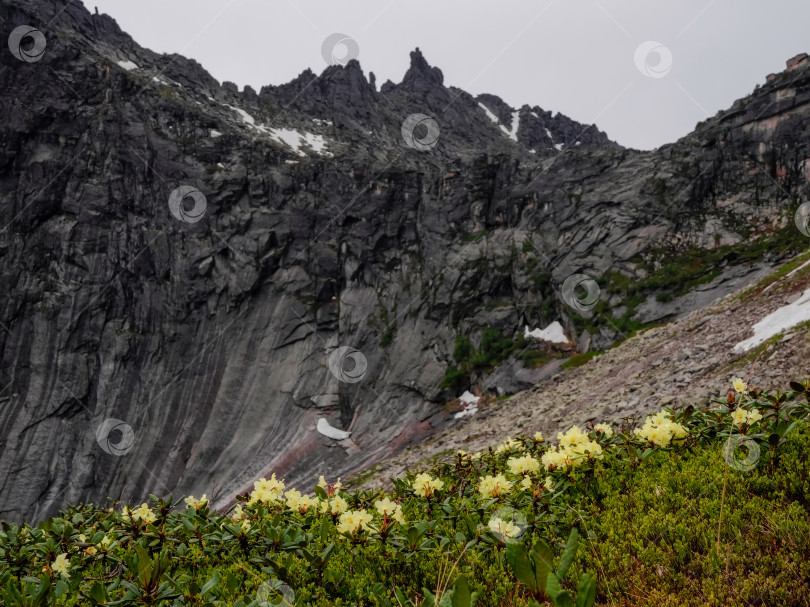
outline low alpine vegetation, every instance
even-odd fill
[[[35,526],[3,523],[0,535],[0,602],[9,606],[78,605],[257,606],[264,605],[472,606],[713,605],[810,605],[810,430],[808,426],[810,383],[792,382],[788,392],[763,391],[737,379],[727,396],[705,409],[663,410],[642,420],[627,418],[619,427],[603,423],[570,428],[549,445],[541,433],[509,438],[481,453],[457,452],[451,459],[393,480],[392,491],[346,491],[340,481],[321,480],[308,494],[287,486],[275,475],[255,481],[253,491],[225,510],[215,513],[206,495],[180,500],[153,496],[143,504],[76,505]]]

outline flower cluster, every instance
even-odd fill
[[[577,426],[573,426],[565,433],[558,433],[557,437],[558,441],[557,447],[552,447],[540,458],[548,472],[558,468],[575,467],[589,459],[602,457],[603,450],[599,443],[590,439],[589,435]]]
[[[304,514],[311,508],[318,505],[319,501],[318,499],[302,494],[297,489],[290,489],[285,494],[286,501],[285,502],[286,507],[291,510],[297,511],[301,514]]]
[[[509,458],[507,461],[507,465],[509,468],[511,473],[517,475],[535,473],[539,471],[540,467],[540,462],[530,455],[526,454],[521,456]]]
[[[252,505],[259,502],[273,502],[278,500],[282,497],[285,487],[284,480],[279,481],[275,477],[275,473],[273,473],[270,480],[262,478],[254,482],[254,489],[251,493],[248,505]]]
[[[495,476],[487,476],[480,479],[478,489],[483,498],[496,498],[507,493],[512,489],[513,485],[504,475],[499,474]]]
[[[363,509],[358,510],[349,510],[340,515],[339,521],[337,527],[338,532],[349,535],[353,535],[362,529],[368,531],[373,529],[368,525],[373,519],[372,515]]]
[[[142,503],[140,507],[134,510],[130,510],[129,506],[125,506],[122,513],[122,517],[127,520],[138,521],[147,524],[154,522],[157,518],[155,514],[151,511],[146,503]]]
[[[413,482],[413,488],[416,495],[428,498],[432,496],[434,492],[441,490],[445,484],[442,480],[432,478],[428,473],[420,473],[415,478]]]
[[[599,423],[594,426],[594,430],[604,435],[605,438],[611,438],[614,433],[612,428],[609,424],[603,423]]]
[[[740,407],[734,410],[731,414],[731,416],[735,424],[740,426],[744,425],[749,426],[759,421],[764,416],[755,410],[747,410]]]
[[[201,498],[197,499],[192,496],[189,496],[184,500],[188,507],[192,508],[199,509],[207,505],[209,501],[206,494],[203,494]]]
[[[489,529],[494,533],[500,534],[502,537],[509,538],[515,538],[521,534],[521,528],[510,521],[505,521],[497,517],[492,517],[488,523]]]
[[[687,429],[679,423],[673,421],[670,417],[670,411],[660,411],[660,412],[648,417],[642,427],[634,429],[634,434],[640,438],[657,446],[666,447],[674,440],[683,439],[687,434]]]
[[[393,501],[390,498],[386,497],[381,500],[377,500],[374,505],[377,512],[381,515],[397,522],[403,525],[405,521],[401,505]]]
[[[58,555],[53,563],[52,562],[51,568],[53,571],[59,573],[62,577],[66,578],[70,577],[69,573],[70,563],[66,552]]]

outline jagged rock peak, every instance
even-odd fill
[[[405,87],[413,90],[417,90],[421,88],[437,86],[443,86],[443,73],[439,68],[430,66],[418,47],[410,53],[411,62],[410,66],[403,79],[402,83]]]

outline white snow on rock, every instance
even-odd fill
[[[562,143],[553,144],[555,145],[553,146],[559,151],[561,151],[564,146],[564,144]],[[578,141],[577,144],[578,146]]]
[[[524,338],[531,338],[554,343],[568,343],[569,341],[565,334],[563,327],[558,321],[554,321],[544,329],[537,328],[530,331],[528,326],[525,326],[524,333]]]
[[[119,66],[127,71],[130,71],[134,69],[138,69],[138,65],[131,61],[125,60],[123,61],[118,61],[117,63]]]
[[[477,404],[481,397],[474,395],[468,391],[466,391],[458,398],[460,402],[466,405],[473,404]]]
[[[316,427],[317,431],[323,435],[336,440],[343,440],[351,436],[351,432],[341,430],[330,425],[325,418],[319,418]]]
[[[324,150],[327,142],[322,135],[305,132],[300,132],[292,129],[280,128],[276,129],[265,125],[257,124],[255,118],[244,110],[228,104],[224,104],[239,114],[243,122],[249,126],[259,131],[268,135],[275,141],[286,145],[293,149],[300,156],[307,156],[302,148],[306,147],[317,153],[326,155],[330,154]]]
[[[228,104],[225,105],[239,114],[243,122],[251,126],[256,126],[254,118],[248,113],[244,110]]]
[[[210,132],[210,137],[214,138],[218,137],[222,135],[222,133],[214,129],[211,129]]]
[[[501,129],[506,133],[509,138],[516,142],[517,142],[517,134],[520,121],[519,115],[519,111],[515,110],[512,114],[512,126],[511,131],[506,129],[505,127],[501,125]]]
[[[472,394],[468,391],[465,391],[458,399],[461,403],[465,405],[465,408],[454,415],[456,419],[475,414],[478,412],[478,404],[480,397]]]
[[[810,289],[807,289],[797,300],[776,310],[762,319],[753,326],[754,335],[750,338],[737,343],[734,347],[734,351],[743,352],[759,345],[771,337],[802,322],[810,320]]]
[[[486,106],[482,103],[478,102],[479,107],[483,109],[490,120],[499,127],[501,131],[514,141],[517,141],[517,133],[519,125],[519,111],[515,110],[512,114],[512,128],[511,130],[505,127],[494,113]]]

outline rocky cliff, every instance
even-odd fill
[[[807,243],[792,225],[793,212],[809,191],[810,68],[798,63],[674,143],[648,153],[622,148],[597,129],[528,105],[514,110],[494,95],[473,96],[443,83],[443,74],[415,49],[403,81],[377,86],[356,61],[304,73],[288,84],[254,90],[216,81],[191,59],[154,53],[139,46],[110,19],[69,3],[11,0],[0,6],[0,31],[20,43],[3,52],[0,70],[0,285],[5,296],[0,311],[0,519],[42,518],[65,503],[122,496],[138,501],[150,492],[208,493],[224,504],[258,477],[275,472],[292,485],[309,485],[320,472],[348,475],[458,422],[444,405],[469,388],[509,395],[553,373],[571,352],[605,348],[633,330],[690,312],[763,273]],[[560,320],[572,343],[553,345],[524,338],[524,327],[542,327]]]

